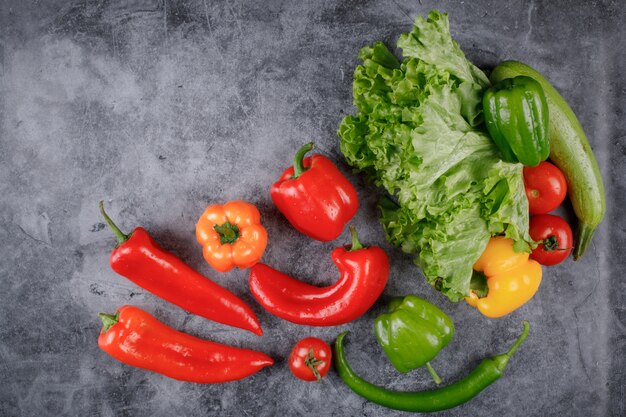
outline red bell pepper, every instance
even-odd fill
[[[274,361],[269,356],[257,351],[229,346],[198,338],[178,331],[162,323],[146,312],[134,306],[123,306],[113,315],[99,313],[104,326],[98,340],[99,347],[113,357],[129,365],[148,370],[179,380],[200,383],[219,383],[241,379],[253,374],[264,367],[273,365]]]
[[[341,233],[348,221],[356,214],[358,207],[358,201],[356,191],[353,186],[329,159],[324,156],[317,154],[303,160],[304,155],[315,147],[313,143],[307,143],[296,154],[294,161],[294,166],[285,170],[279,180],[272,185],[270,192],[271,198],[278,209],[298,231],[314,239],[321,241],[328,241],[336,239]]]
[[[104,218],[118,239],[118,244],[111,254],[110,265],[114,271],[155,295],[192,313],[220,323],[248,330],[258,335],[262,335],[262,330],[256,315],[246,303],[231,292],[205,277],[187,265],[175,255],[162,249],[150,236],[145,229],[138,227],[129,235],[125,235],[113,222],[104,210],[102,201],[99,206]]]
[[[304,283],[266,265],[259,263],[252,267],[250,271],[249,283],[252,294],[261,305],[272,314],[294,323],[315,326],[333,326],[347,323],[361,316],[372,306],[382,292],[387,282],[390,267],[387,255],[383,250],[377,247],[364,248],[360,243],[355,230],[351,226],[352,238],[352,245],[333,249],[332,259],[342,275],[334,285],[326,287],[318,287]]]

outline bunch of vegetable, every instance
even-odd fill
[[[571,108],[554,87],[538,72],[527,65],[514,61],[506,61],[501,63],[492,71],[490,78],[492,82],[498,82],[504,79],[519,76],[526,76],[538,82],[544,90],[549,111],[550,159],[563,173],[567,181],[569,197],[578,220],[577,232],[573,254],[574,259],[578,259],[583,255],[592,239],[594,231],[603,219],[606,209],[604,186],[597,162],[580,123]]]
[[[339,128],[341,149],[349,164],[366,174],[375,184],[384,186],[392,198],[385,198],[380,204],[382,222],[390,242],[407,252],[416,254],[416,262],[421,268],[429,283],[456,302],[469,294],[473,266],[493,235],[502,234],[513,240],[518,251],[530,251],[531,238],[528,233],[528,205],[524,190],[521,165],[502,161],[500,152],[483,128],[482,97],[490,83],[485,74],[468,61],[450,34],[447,15],[432,11],[427,20],[417,17],[412,32],[401,35],[397,43],[405,58],[401,63],[381,42],[362,49],[358,56],[364,63],[355,70],[353,88],[357,116],[346,116]]]
[[[545,265],[553,265],[567,257],[572,248],[571,230],[561,219],[553,216],[529,218],[529,213],[547,213],[562,203],[567,188],[579,223],[573,258],[581,257],[605,211],[603,184],[595,160],[580,125],[568,105],[550,84],[534,70],[517,62],[503,62],[491,74],[492,87],[485,74],[467,60],[450,34],[447,15],[434,11],[425,19],[417,17],[412,31],[399,36],[398,44],[405,58],[400,62],[381,42],[364,48],[358,54],[363,63],[354,72],[353,92],[357,115],[344,117],[339,129],[341,149],[349,164],[366,174],[375,184],[383,186],[389,194],[380,201],[381,221],[391,243],[416,256],[415,260],[430,284],[454,301],[467,297],[485,296],[491,287],[485,279],[477,280],[473,267],[494,236],[504,236],[511,245],[512,252],[526,252]],[[518,294],[507,308],[509,312],[529,299],[528,294]],[[556,166],[543,161],[549,156]],[[555,196],[546,198],[545,191]],[[540,277],[540,270],[533,275]]]
[[[335,366],[340,376],[349,388],[359,395],[371,401],[389,408],[414,412],[435,412],[455,407],[468,401],[501,377],[507,365],[509,360],[526,338],[529,332],[529,323],[525,320],[522,334],[507,352],[493,357],[484,359],[471,373],[461,380],[453,384],[435,390],[414,392],[390,390],[373,384],[360,377],[352,370],[346,358],[343,343],[348,332],[342,333],[337,339],[334,350]]]
[[[583,132],[570,108],[551,85],[533,69],[514,61],[499,64],[489,78],[468,60],[450,35],[447,15],[433,10],[426,19],[418,17],[411,32],[403,34],[397,42],[405,57],[400,62],[381,42],[362,49],[358,56],[364,63],[355,69],[353,89],[357,115],[344,118],[339,129],[342,151],[347,161],[389,192],[379,203],[382,223],[390,241],[415,257],[429,283],[453,301],[463,299],[487,317],[502,317],[532,299],[542,281],[542,265],[554,265],[564,260],[573,249],[575,260],[583,254],[604,214],[604,191],[598,168]],[[196,223],[196,237],[207,263],[220,272],[249,268],[249,285],[252,295],[268,312],[293,323],[311,326],[337,326],[360,318],[377,300],[387,284],[390,270],[389,259],[380,247],[364,247],[351,226],[352,244],[335,248],[330,255],[341,275],[334,284],[324,287],[312,286],[260,262],[269,240],[257,207],[239,200],[209,205]],[[113,315],[100,313],[103,324],[98,346],[118,360],[180,380],[201,383],[218,383],[242,379],[275,362],[263,353],[204,340],[174,330],[137,307],[123,306]],[[237,296],[194,270],[173,254],[163,250],[141,226],[127,236],[110,219],[100,201],[100,211],[119,241],[110,258],[111,269],[161,298],[202,317],[262,335],[261,325],[251,308]],[[419,412],[442,411],[470,400],[502,375],[508,361],[530,332],[526,320],[522,334],[507,353],[483,360],[466,378],[442,388],[420,392],[397,392],[369,383],[357,375],[348,364],[344,350],[345,331],[337,337],[333,353],[328,343],[312,336],[296,343],[289,357],[289,367],[296,378],[318,382],[329,372],[332,357],[340,378],[358,395],[389,408]],[[308,142],[297,151],[293,163],[270,188],[271,200],[294,228],[312,239],[325,242],[336,239],[359,210],[356,191],[328,157],[317,154],[304,158],[315,146]],[[414,295],[407,295],[391,301],[388,311],[375,319],[374,334],[395,369],[403,373],[425,366],[437,385],[442,382],[430,363],[451,340],[455,330],[453,322],[440,308]],[[569,225],[560,217],[548,214],[562,203],[568,190],[579,224],[575,247]]]
[[[241,269],[250,268],[250,287],[254,296],[270,313],[299,324],[330,326],[346,323],[359,317],[370,308],[383,291],[389,274],[389,261],[384,251],[376,247],[365,247],[360,243],[355,229],[351,227],[352,244],[333,251],[332,257],[342,275],[335,284],[325,288],[315,287],[294,279],[259,262],[267,245],[267,233],[262,224],[258,208],[247,202],[238,200],[225,203],[209,205],[196,224],[196,238],[203,248],[204,259],[217,271],[225,272],[237,267]],[[184,381],[207,383],[226,382],[246,377],[274,363],[272,359],[259,352],[227,346],[186,335],[166,326],[136,307],[123,306],[113,315],[100,313],[104,325],[99,340],[100,347],[112,356],[126,363]],[[174,255],[162,249],[143,228],[138,227],[129,235],[124,234],[109,217],[100,201],[101,213],[118,239],[118,245],[112,253],[110,263],[113,270],[156,295],[193,313],[224,324],[239,327],[262,336],[262,329],[252,310],[239,298],[226,289],[199,274]],[[303,160],[305,154],[314,147],[309,142],[296,155],[294,163],[272,187],[271,194],[279,209],[297,229],[315,239],[324,241],[336,238],[356,212],[358,203],[355,189],[330,160],[319,154]],[[305,338],[295,347],[291,359],[291,368],[295,375],[304,380],[320,380],[329,370],[332,352],[326,343],[316,338]]]
[[[248,330],[258,335],[262,335],[262,330],[255,314],[239,297],[198,273],[173,254],[166,251],[159,246],[142,227],[137,227],[130,235],[126,235],[114,224],[105,211],[101,200],[100,205],[101,213],[118,239],[118,244],[111,254],[110,265],[113,270],[148,291],[192,313],[220,323]]]

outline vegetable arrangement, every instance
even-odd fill
[[[341,150],[349,164],[363,172],[377,185],[381,185],[394,197],[380,202],[381,220],[390,242],[406,252],[416,254],[416,260],[428,282],[455,302],[469,295],[472,267],[486,246],[491,236],[502,233],[514,241],[518,250],[530,252],[531,239],[528,233],[528,205],[524,190],[521,165],[502,161],[501,153],[482,127],[482,95],[490,83],[485,74],[468,61],[450,35],[447,16],[438,12],[431,12],[427,19],[417,18],[412,32],[401,35],[397,43],[404,56],[402,63],[380,42],[362,49],[358,56],[363,62],[354,72],[353,92],[357,115],[345,117],[339,128]]]
[[[583,255],[592,239],[594,231],[603,219],[606,209],[604,186],[597,162],[580,123],[571,108],[554,87],[538,72],[527,65],[514,61],[506,61],[498,65],[491,74],[490,78],[492,82],[520,75],[528,76],[540,83],[545,93],[549,110],[549,129],[551,141],[550,154],[550,159],[563,173],[567,180],[569,197],[578,220],[577,235],[573,254],[574,259],[578,259]]]
[[[123,234],[104,211],[103,203],[101,200],[100,207],[102,215],[118,239],[118,244],[111,254],[110,265],[113,270],[139,286],[171,303],[176,305],[192,313],[220,323],[244,329],[261,336],[262,330],[256,315],[239,297],[198,273],[177,257],[161,248],[150,236],[145,229],[138,227],[129,235]]]
[[[402,34],[397,42],[405,57],[400,62],[380,41],[361,49],[352,87],[357,114],[345,117],[339,128],[340,146],[347,162],[389,193],[379,201],[381,221],[390,242],[413,255],[430,285],[455,302],[463,299],[489,319],[505,316],[531,300],[540,287],[543,265],[555,265],[565,260],[573,250],[574,260],[582,256],[605,212],[604,189],[595,158],[573,111],[553,87],[531,67],[510,60],[496,67],[489,78],[468,60],[450,34],[447,15],[433,10],[426,19],[417,16],[412,32]],[[293,323],[309,326],[338,326],[364,316],[384,291],[391,271],[388,256],[379,246],[364,247],[351,225],[352,244],[335,248],[330,255],[341,275],[335,283],[326,287],[312,286],[260,262],[269,240],[258,209],[251,203],[239,200],[209,205],[196,223],[196,236],[206,260],[217,272],[249,268],[249,288],[256,301],[270,313]],[[102,350],[122,362],[179,380],[201,383],[220,383],[245,378],[275,362],[263,353],[203,340],[174,330],[137,307],[123,306],[113,315],[101,313],[103,327],[97,342]],[[119,241],[110,258],[111,269],[148,291],[196,315],[262,335],[261,325],[251,308],[231,292],[198,273],[174,255],[161,248],[141,226],[127,236],[110,219],[100,201],[101,214]],[[320,381],[329,371],[332,360],[341,379],[356,394],[386,407],[413,412],[442,411],[470,400],[502,376],[509,360],[529,334],[529,323],[524,320],[522,334],[507,353],[483,360],[469,375],[455,383],[431,391],[397,392],[363,380],[349,366],[344,349],[345,332],[337,337],[333,351],[324,340],[306,336],[295,345],[287,361],[294,376],[305,381]],[[338,238],[359,209],[356,189],[328,157],[318,154],[304,158],[315,147],[311,141],[297,150],[293,163],[270,188],[271,200],[294,228],[310,238],[324,242]],[[425,366],[437,385],[442,381],[430,364],[456,333],[452,320],[438,307],[414,294],[391,300],[388,310],[374,320],[374,335],[397,372],[406,373]],[[568,193],[579,222],[575,241],[567,221],[548,213],[560,206]]]
[[[348,332],[341,333],[336,341],[334,350],[335,360],[335,366],[341,378],[354,392],[368,400],[392,409],[415,412],[435,412],[455,407],[470,400],[502,376],[509,360],[526,338],[529,332],[529,323],[524,320],[524,328],[521,335],[508,352],[484,360],[465,378],[453,384],[435,390],[415,392],[397,391],[390,390],[370,383],[360,377],[352,370],[347,361],[344,350],[343,341]]]

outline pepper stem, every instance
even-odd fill
[[[240,231],[237,225],[233,224],[229,222],[227,222],[221,225],[217,225],[217,224],[213,226],[214,230],[219,234],[220,238],[220,244],[231,244],[237,241],[240,235]]]
[[[114,315],[103,313],[98,313],[98,315],[102,321],[103,325],[103,327],[101,331],[102,333],[106,333],[109,329],[119,321],[119,312],[118,312]]]
[[[530,326],[528,321],[524,319],[523,324],[523,331],[522,333],[514,344],[505,355],[506,357],[510,358],[524,341],[528,335],[529,334]]]
[[[316,378],[318,382],[321,381],[321,376],[319,372],[316,367],[318,365],[323,363],[323,361],[316,358],[315,359],[314,350],[311,346],[310,350],[305,358],[305,365],[310,368],[310,369]]]
[[[522,333],[517,340],[509,350],[509,351],[503,354],[498,355],[492,358],[495,363],[497,369],[501,372],[503,372],[507,365],[508,361],[511,357],[525,340],[529,333],[530,326],[528,321],[524,320],[523,323],[523,329]]]
[[[428,361],[425,365],[428,371],[436,384],[439,385],[442,381],[441,379],[429,362]]]
[[[314,147],[314,142],[309,142],[300,148],[295,155],[294,160],[294,173],[291,178],[294,179],[299,177],[303,173],[308,169],[303,166],[303,162],[304,156],[307,152],[311,151]]]
[[[122,244],[131,237],[123,233],[111,219],[107,214],[104,209],[104,204],[102,200],[99,203],[100,211],[105,220],[112,231],[116,237],[118,242],[118,246]]]
[[[350,251],[354,251],[359,250],[364,248],[359,239],[358,234],[355,227],[350,225],[349,229],[352,237],[352,242],[351,246]]]

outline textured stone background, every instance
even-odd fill
[[[402,375],[396,373],[374,340],[371,323],[390,297],[414,292],[438,304],[454,318],[457,331],[454,340],[433,363],[446,382],[467,374],[483,358],[505,350],[519,333],[524,317],[532,322],[532,335],[510,363],[506,376],[469,403],[439,415],[576,416],[624,416],[625,296],[623,275],[625,271],[626,138],[624,118],[625,8],[621,1],[487,1],[306,2],[118,1],[4,1],[0,3],[0,376],[0,416],[367,416],[400,415],[361,399],[346,388],[333,371],[321,384],[302,383],[291,376],[285,361],[292,345],[301,337],[315,335],[330,341],[343,330],[352,330],[346,350],[356,370],[370,380],[397,389],[425,389],[433,386],[425,369]],[[436,7],[449,12],[453,34],[472,61],[485,68],[514,57],[544,72],[572,105],[587,132],[602,169],[608,196],[608,213],[585,259],[544,270],[544,284],[534,300],[506,318],[488,321],[463,303],[453,304],[428,287],[409,257],[387,245],[374,208],[379,192],[349,171],[339,152],[336,130],[342,115],[352,112],[351,77],[360,47],[379,39],[392,46],[401,32],[410,30],[414,16]],[[271,238],[264,261],[311,283],[330,284],[337,276],[329,257],[330,248],[348,241],[348,232],[329,244],[314,242],[294,231],[272,205],[267,191],[301,143],[314,139],[357,186],[362,207],[354,221],[364,241],[387,248],[393,265],[389,285],[378,304],[358,321],[336,328],[301,328],[268,315],[249,295],[245,270],[220,275],[206,266],[194,237],[194,223],[207,204],[241,197],[259,205]],[[240,382],[211,386],[182,383],[121,364],[98,349],[96,341],[100,327],[97,312],[114,310],[127,302],[142,307],[176,329],[220,342],[262,350],[277,359],[276,365]],[[115,242],[96,210],[99,199],[105,199],[112,217],[127,231],[142,224],[169,250],[248,301],[260,318],[266,332],[262,338],[192,316],[138,288],[109,269],[108,256]]]

